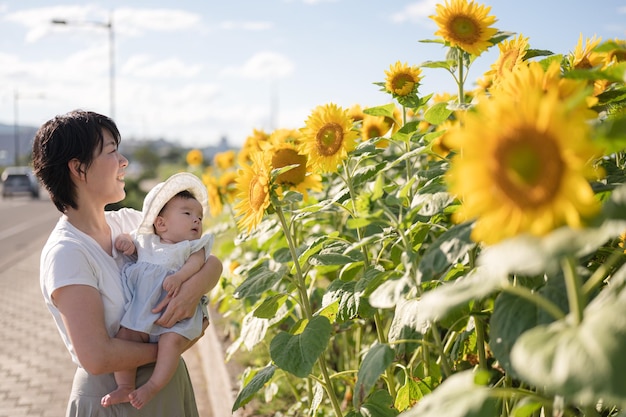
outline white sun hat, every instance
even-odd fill
[[[206,217],[208,210],[208,196],[206,187],[196,175],[187,172],[183,172],[172,175],[165,181],[158,184],[149,191],[144,200],[142,212],[143,214],[143,219],[137,231],[138,234],[150,234],[154,233],[153,223],[161,210],[170,199],[180,192],[187,190],[201,203],[203,210],[203,217]]]

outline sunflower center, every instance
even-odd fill
[[[291,165],[299,164],[299,166],[293,168],[279,175],[276,180],[280,184],[298,185],[305,180],[306,172],[306,168],[307,156],[298,154],[294,149],[279,149],[273,154],[272,161],[272,166],[276,169]]]
[[[338,123],[328,123],[318,130],[316,137],[316,144],[318,152],[323,156],[331,156],[336,154],[341,147],[343,140],[343,129]]]
[[[400,73],[395,76],[392,82],[393,90],[400,95],[406,95],[410,93],[413,89],[415,82],[414,78],[410,74],[404,73]]]
[[[617,62],[622,62],[626,61],[626,50],[614,50],[616,51],[611,51],[609,54],[609,61],[613,59],[617,59]]]
[[[580,62],[575,65],[575,68],[578,69],[589,69],[593,68],[592,64],[591,63],[587,57],[585,57],[581,59]]]
[[[518,206],[531,208],[540,206],[552,200],[559,189],[564,169],[564,162],[561,158],[559,150],[554,139],[548,135],[530,128],[526,128],[513,132],[512,136],[504,139],[496,150],[492,170],[492,174],[500,191]]]
[[[507,51],[503,54],[501,58],[501,62],[498,73],[502,75],[506,72],[512,71],[515,66],[520,55],[520,50],[515,49]]]
[[[382,134],[381,129],[377,126],[369,126],[366,133],[368,139],[382,136]]]
[[[266,200],[268,193],[268,182],[266,177],[257,175],[251,181],[249,191],[249,199],[252,210],[257,211],[264,209],[264,204]]]
[[[480,39],[480,27],[471,17],[467,16],[455,16],[450,23],[450,33],[455,39],[455,40],[467,43],[473,43]]]

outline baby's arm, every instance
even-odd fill
[[[181,268],[173,274],[166,277],[163,283],[163,288],[167,291],[169,296],[173,297],[177,295],[181,285],[193,275],[201,269],[205,262],[205,250],[203,248],[191,254],[187,260]]]
[[[123,254],[128,256],[133,255],[136,251],[136,247],[134,242],[131,236],[126,233],[122,233],[116,237],[115,243],[115,247],[118,252],[122,252]]]

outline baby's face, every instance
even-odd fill
[[[162,227],[157,227],[157,231],[162,240],[171,243],[176,243],[185,240],[192,240],[199,239],[202,234],[202,219],[203,211],[202,206],[196,199],[188,198],[175,197],[167,203],[161,215],[161,219],[157,218],[156,225],[160,222]]]

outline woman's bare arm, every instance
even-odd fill
[[[222,272],[222,264],[220,260],[213,255],[209,255],[206,261],[199,272],[183,283],[178,294],[173,298],[168,296],[152,310],[156,314],[164,309],[163,313],[156,324],[169,328],[179,321],[192,316],[195,312],[197,306],[202,296],[208,293],[218,282]]]
[[[83,368],[92,374],[101,374],[133,368],[156,361],[157,355],[157,345],[149,343],[137,343],[114,338],[109,336],[104,324],[104,309],[100,293],[95,288],[85,285],[70,285],[55,290],[52,295],[53,301],[58,308],[70,339],[79,360]]]

